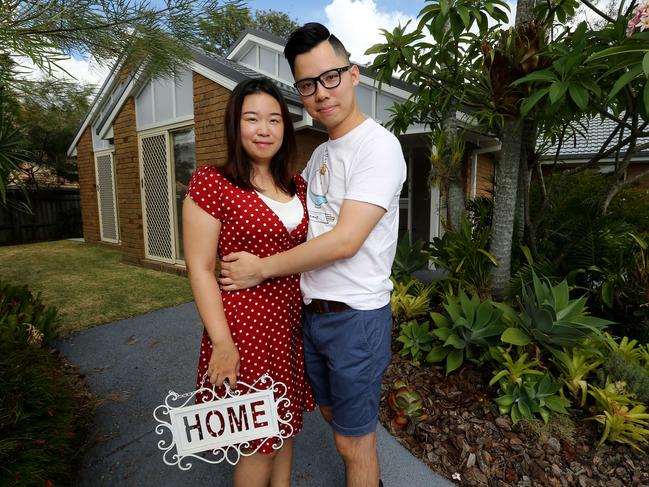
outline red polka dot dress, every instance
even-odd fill
[[[301,430],[303,412],[313,410],[315,406],[311,389],[305,374],[301,322],[301,297],[298,274],[268,279],[254,288],[238,291],[221,291],[225,314],[232,337],[240,355],[240,380],[252,385],[265,372],[275,380],[286,384],[290,407],[279,405],[279,415],[284,418],[290,413],[293,436]],[[219,169],[212,166],[202,166],[195,172],[188,186],[187,195],[205,211],[222,222],[217,252],[219,257],[235,252],[244,251],[263,257],[285,251],[303,242],[306,238],[308,221],[305,202],[306,182],[298,175],[295,179],[298,196],[305,210],[301,223],[290,233],[275,213],[266,205],[255,191],[238,188],[228,181]],[[204,330],[199,358],[197,388],[211,386],[208,380],[202,381],[207,370],[212,350],[212,344],[206,330]],[[259,440],[250,443],[253,449],[263,442],[260,452],[270,453],[277,439],[267,441]],[[197,401],[201,402],[205,399],[198,396]]]

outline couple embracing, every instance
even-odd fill
[[[221,386],[226,379],[233,387],[239,379],[251,385],[264,373],[287,385],[290,407],[279,415],[292,414],[293,435],[301,430],[303,413],[317,406],[332,428],[337,450],[344,460],[347,487],[374,487],[380,484],[375,432],[382,376],[390,360],[391,315],[389,275],[397,244],[399,197],[406,171],[400,143],[392,134],[360,112],[354,93],[361,76],[341,42],[322,25],[310,22],[292,33],[283,51],[296,81],[295,86],[308,113],[328,130],[329,140],[317,147],[301,175],[294,175],[296,146],[290,115],[280,92],[268,78],[245,80],[233,90],[224,116],[228,159],[223,167],[203,166],[192,176],[183,210],[184,246],[190,282],[205,330],[199,360],[198,387]],[[235,487],[286,487],[290,485],[293,438],[288,438],[278,450],[272,440],[263,441],[258,453],[241,459],[234,470]],[[219,258],[221,262],[220,279],[214,275]]]

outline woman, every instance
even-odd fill
[[[196,171],[189,184],[183,210],[184,248],[190,283],[204,327],[199,364],[197,387],[221,386],[226,379],[235,387],[238,378],[251,385],[267,371],[274,380],[287,384],[290,408],[279,407],[279,416],[290,414],[293,436],[302,428],[302,412],[315,409],[311,390],[305,378],[301,332],[301,300],[298,275],[271,279],[249,290],[227,292],[219,290],[215,275],[215,268],[218,257],[241,250],[264,256],[287,250],[305,240],[307,229],[305,182],[300,176],[293,176],[293,162],[295,155],[295,139],[288,109],[280,92],[269,79],[260,78],[241,82],[233,91],[227,105],[225,119],[228,160],[224,167],[204,166]],[[234,486],[290,486],[293,440],[289,437],[278,451],[273,449],[276,439],[250,442],[253,450],[260,446],[259,452],[241,459],[235,469]]]

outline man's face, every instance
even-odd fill
[[[347,71],[340,73],[341,81],[337,87],[329,89],[325,88],[320,82],[316,82],[316,92],[309,96],[301,96],[302,100],[309,115],[326,127],[331,137],[335,138],[346,133],[345,122],[349,120],[355,108],[354,87],[359,83],[360,75],[358,67],[354,65]],[[348,66],[349,62],[344,56],[338,55],[328,41],[323,41],[307,53],[298,55],[295,59],[294,67],[295,71],[294,75],[296,82],[303,79],[317,77],[327,71],[337,68]]]

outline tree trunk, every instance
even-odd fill
[[[520,120],[509,120],[504,123],[501,137],[502,145],[501,155],[496,168],[496,174],[491,244],[490,251],[499,264],[491,269],[491,279],[492,293],[495,299],[502,299],[510,279],[511,273],[511,256],[513,228],[516,209],[516,204],[522,137]]]
[[[534,20],[534,14],[533,12],[536,5],[536,0],[518,0],[517,4],[515,20],[515,25],[520,25],[520,24]]]
[[[447,203],[447,224],[449,229],[457,231],[460,227],[461,217],[465,209],[464,186],[462,176],[462,168],[461,164],[452,164],[451,154],[458,135],[456,120],[456,110],[454,104],[451,103],[449,108],[445,112],[442,127],[446,134],[447,145],[446,146],[445,162],[449,165]]]

